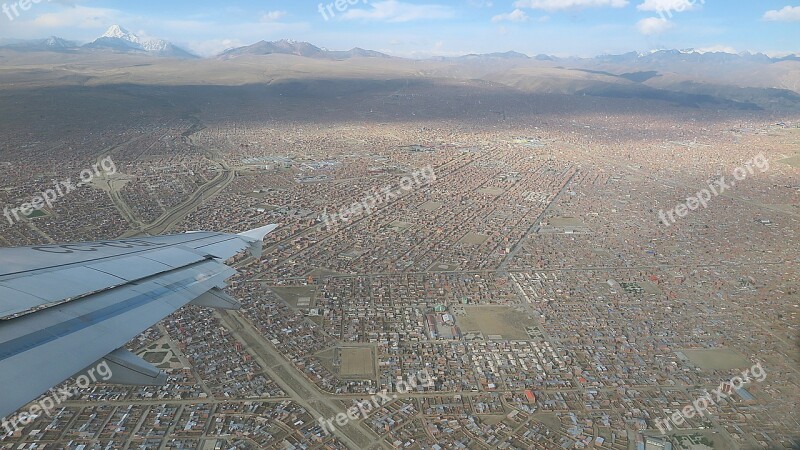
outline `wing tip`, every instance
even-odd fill
[[[259,258],[262,256],[263,248],[263,241],[264,237],[278,227],[278,223],[265,226],[247,231],[237,235],[250,245],[249,252],[253,257]]]
[[[237,235],[248,240],[257,241],[262,241],[267,235],[278,227],[278,224],[272,224],[254,229],[239,234]]]

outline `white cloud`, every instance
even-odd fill
[[[800,21],[800,6],[787,6],[779,10],[769,10],[764,14],[763,19],[769,21],[778,21],[793,22]]]
[[[159,23],[147,23],[151,26],[157,25],[159,28],[169,30],[172,34],[178,35],[207,34],[209,27],[213,22],[198,20],[169,20]]]
[[[494,23],[505,21],[514,22],[526,22],[530,20],[529,16],[522,10],[516,9],[510,13],[502,14],[494,16],[491,20]]]
[[[277,21],[286,16],[287,13],[284,11],[274,11],[270,11],[261,15],[261,22],[267,23],[269,22],[273,22]]]
[[[192,41],[187,43],[186,47],[197,54],[205,57],[216,55],[228,49],[249,45],[250,42],[245,43],[237,39],[213,39],[215,40]]]
[[[523,8],[540,9],[548,11],[554,11],[574,8],[597,7],[609,7],[620,8],[628,5],[628,0],[519,0],[514,3],[514,7]]]
[[[70,7],[57,12],[47,13],[41,14],[32,20],[32,26],[37,28],[48,29],[52,29],[68,27],[87,28],[105,28],[112,24],[117,23],[124,22],[127,16],[117,10],[102,8],[95,8],[80,6]]]
[[[636,26],[639,32],[645,35],[653,35],[660,34],[668,30],[674,26],[672,22],[666,19],[655,17],[651,17],[649,18],[643,19],[637,22]]]
[[[637,9],[641,11],[669,12],[681,12],[695,10],[698,4],[704,4],[705,0],[646,0],[637,6]]]
[[[406,3],[396,0],[385,0],[371,3],[371,9],[351,9],[341,16],[345,19],[350,20],[365,20],[391,22],[406,22],[418,20],[433,19],[445,19],[455,17],[455,11],[448,6],[432,4],[416,4]]]

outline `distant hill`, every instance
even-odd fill
[[[499,52],[484,54],[473,54],[467,55],[460,58],[486,58],[509,59],[531,59],[528,55],[514,51],[509,51],[501,53]]]
[[[482,54],[469,54],[461,56],[435,57],[432,59],[440,61],[445,61],[480,62],[487,61],[487,62],[500,60],[511,61],[522,61],[532,59],[527,55],[514,51],[510,51],[506,52],[498,52]]]
[[[79,44],[75,42],[66,40],[53,36],[43,39],[21,41],[4,45],[3,47],[13,49],[22,52],[28,51],[35,52],[47,51],[58,52],[68,52],[77,50],[79,48]]]
[[[509,88],[531,94],[568,95],[658,100],[686,107],[700,108],[800,110],[800,56],[771,57],[765,54],[713,52],[693,50],[662,50],[644,53],[634,52],[585,58],[556,56],[541,54],[533,57],[513,51],[411,60],[362,48],[340,51],[329,50],[309,43],[290,40],[266,41],[227,50],[211,58],[199,58],[167,41],[141,38],[119,26],[112,26],[101,36],[84,46],[55,37],[31,41],[7,40],[0,45],[0,57],[5,67],[58,64],[55,69],[9,77],[18,86],[22,83],[39,83],[46,79],[56,79],[60,83],[89,82],[100,84],[124,80],[131,83],[208,84],[232,85],[247,84],[281,84],[298,87],[298,93],[310,86],[319,86],[331,80],[405,80],[435,79],[440,80],[464,80]],[[79,63],[102,61],[115,70],[103,71],[81,71]],[[248,61],[231,71],[229,61],[244,58]],[[258,59],[269,57],[266,65]],[[171,57],[162,60],[154,56]]]
[[[347,51],[330,51],[316,46],[307,42],[301,42],[286,39],[273,42],[261,41],[251,45],[227,50],[217,55],[216,59],[226,60],[246,56],[259,56],[275,54],[280,54],[293,55],[311,58],[332,59],[347,59],[357,57],[365,57],[390,58],[390,56],[379,52],[357,48]]]
[[[612,55],[600,55],[588,58],[570,57],[558,57],[540,53],[534,57],[515,51],[428,58],[429,61],[473,62],[480,63],[504,62],[516,66],[522,64],[553,63],[563,67],[584,69],[592,71],[624,74],[633,81],[645,81],[661,73],[673,71],[681,72],[685,67],[716,71],[718,66],[730,69],[745,68],[749,70],[758,65],[766,65],[790,62],[800,62],[800,56],[792,54],[781,57],[773,57],[760,53],[729,53],[688,49],[684,50],[660,50],[644,53],[634,52]],[[46,39],[30,40],[18,40],[10,39],[0,40],[0,48],[7,48],[19,51],[50,51],[67,52],[79,49],[96,50],[108,50],[119,53],[131,53],[155,56],[195,59],[199,57],[163,39],[142,38],[118,25],[112,25],[97,39],[82,46],[77,43],[53,36]],[[346,51],[329,50],[307,42],[284,39],[277,41],[260,41],[250,45],[228,49],[211,58],[225,60],[246,56],[291,55],[309,58],[340,60],[355,58],[403,59],[372,50],[357,47]]]
[[[356,57],[379,58],[393,58],[390,56],[376,51],[368,50],[356,47],[348,51],[328,51],[327,54],[335,59],[347,59]]]

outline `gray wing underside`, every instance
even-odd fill
[[[202,232],[170,236],[52,246],[0,249],[0,409],[0,417],[10,414],[48,390],[81,371],[104,360],[114,369],[111,382],[142,384],[159,384],[164,382],[164,375],[126,352],[123,346],[151,326],[191,302],[204,306],[227,308],[237,307],[237,303],[223,292],[226,280],[236,273],[224,261],[244,250],[260,255],[263,237],[277,227],[271,225],[237,235]]]

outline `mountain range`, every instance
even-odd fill
[[[564,62],[572,64],[635,64],[645,66],[651,69],[661,66],[685,63],[750,63],[767,64],[785,61],[800,61],[800,56],[794,54],[778,58],[773,58],[761,53],[748,53],[706,52],[689,49],[685,50],[660,50],[647,53],[630,52],[618,55],[602,55],[591,58],[568,57],[564,58],[542,54],[533,57],[514,51],[467,55],[455,57],[435,57],[430,60],[467,62],[494,61],[537,61]],[[22,52],[39,52],[44,51],[61,52],[106,51],[186,59],[196,59],[200,57],[168,41],[154,38],[143,38],[118,25],[112,25],[105,33],[93,41],[82,45],[76,42],[53,36],[45,39],[8,41],[4,44],[0,41],[0,47]],[[305,42],[285,39],[273,42],[261,41],[250,45],[228,49],[212,57],[212,59],[225,60],[251,56],[261,56],[277,54],[290,55],[312,58],[338,60],[354,58],[396,58],[380,52],[356,47],[348,51],[333,51]]]
[[[153,38],[142,38],[118,25],[113,25],[102,35],[93,41],[82,45],[76,42],[53,36],[45,39],[16,41],[0,46],[20,52],[39,52],[46,51],[66,53],[74,53],[84,51],[109,51],[117,53],[124,53],[139,54],[163,57],[194,59],[199,57],[165,40]]]
[[[46,52],[76,53],[90,51],[106,51],[117,53],[137,54],[184,59],[198,59],[198,56],[168,41],[155,38],[143,38],[118,25],[112,25],[105,33],[93,41],[82,45],[78,43],[53,36],[46,39],[8,41],[4,45],[0,44],[0,48],[5,48],[20,52]],[[390,56],[376,51],[354,48],[348,51],[333,51],[321,48],[306,42],[299,42],[285,39],[274,42],[261,41],[252,45],[229,49],[215,56],[216,59],[227,60],[245,56],[259,56],[275,54],[293,55],[312,58],[339,60],[360,57],[391,58]]]
[[[372,83],[390,86],[415,80],[472,83],[512,89],[522,93],[661,100],[682,106],[745,109],[800,109],[800,57],[793,55],[778,58],[759,53],[733,53],[692,50],[663,50],[588,57],[560,57],[542,54],[532,57],[515,51],[422,59],[406,59],[360,48],[343,51],[329,50],[309,43],[290,40],[265,41],[226,50],[212,57],[201,58],[167,41],[139,36],[119,26],[112,26],[100,37],[84,45],[55,37],[37,40],[0,42],[0,58],[6,71],[4,80],[16,86],[38,85],[47,80],[52,84],[112,84],[116,83],[194,85],[282,85],[291,87],[297,93],[319,90],[331,83],[357,91]]]
[[[165,40],[152,38],[148,39],[142,38],[117,25],[113,25],[101,36],[92,42],[84,45],[83,48],[88,49],[93,49],[108,50],[125,53],[131,52],[134,53],[141,52],[155,56],[179,58],[197,58],[197,56]]]
[[[376,51],[367,50],[359,48],[354,48],[348,51],[333,51],[321,48],[306,42],[299,42],[286,39],[274,42],[269,42],[263,41],[247,46],[230,49],[223,52],[216,56],[217,59],[225,60],[245,56],[257,56],[275,54],[280,54],[293,55],[305,57],[327,59],[347,59],[355,57],[363,57],[390,58],[390,56]]]

